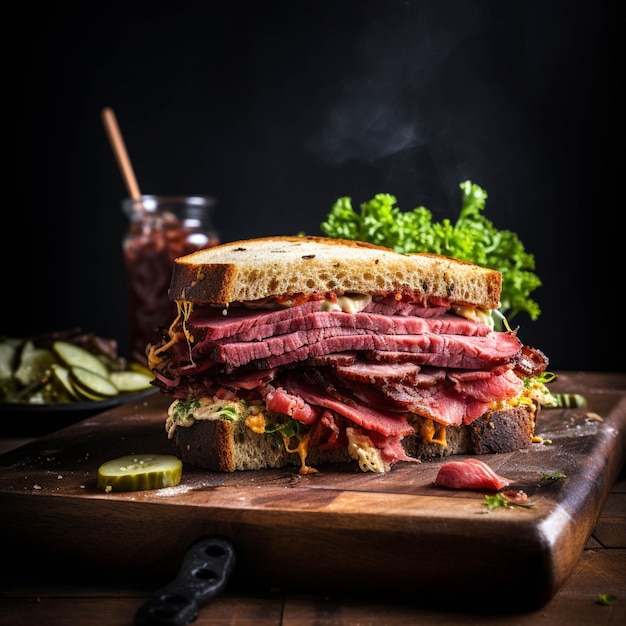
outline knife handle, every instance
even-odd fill
[[[214,535],[205,537],[193,543],[187,551],[177,577],[161,589],[136,612],[133,626],[184,626],[197,619],[199,606],[223,591],[234,568],[235,562],[235,546],[227,537]]]

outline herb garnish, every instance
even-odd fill
[[[179,400],[176,404],[174,408],[174,416],[176,420],[180,422],[184,421],[190,417],[193,417],[193,413],[200,407],[200,402],[197,400],[192,399],[188,400]]]
[[[231,421],[237,421],[239,418],[239,414],[234,406],[230,405],[226,405],[221,407],[217,410],[217,415],[226,420]],[[244,401],[240,402],[245,405]]]
[[[542,473],[541,474],[541,480],[544,481],[553,481],[557,480],[564,479],[567,477],[565,473],[561,472],[554,472],[550,474]]]
[[[601,593],[598,598],[598,602],[597,603],[601,605],[609,605],[616,601],[617,597],[612,594],[607,594]]]
[[[517,507],[530,508],[534,507],[534,503],[529,501],[523,492],[515,492],[510,495],[506,492],[499,492],[493,495],[485,495],[485,505],[489,511],[499,508],[513,508]]]
[[[293,437],[298,437],[300,433],[300,422],[290,419],[284,423],[270,422],[266,423],[264,432],[272,434],[276,437],[280,443],[284,444],[285,438],[290,439]]]

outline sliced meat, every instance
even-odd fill
[[[401,439],[414,432],[406,417],[410,413],[451,425],[469,424],[484,414],[493,401],[511,398],[520,392],[522,384],[516,373],[543,371],[548,363],[543,354],[522,345],[514,332],[493,332],[485,325],[450,314],[448,302],[407,302],[392,296],[370,303],[356,315],[323,310],[323,300],[312,301],[296,307],[273,310],[236,308],[195,307],[183,328],[182,320],[166,350],[156,355],[163,360],[155,373],[156,383],[164,393],[180,398],[220,393],[233,394],[245,401],[264,400],[268,410],[287,415],[311,427],[311,437],[329,448],[345,445],[347,426],[364,431],[388,462],[403,461]]]
[[[489,403],[496,400],[510,399],[520,394],[523,389],[523,381],[511,371],[507,371],[500,375],[493,375],[488,377],[471,380],[466,380],[462,382],[457,380],[454,386],[455,390],[466,395],[478,400]]]
[[[402,445],[401,441],[402,437],[398,436],[386,436],[374,431],[368,431],[367,434],[372,442],[380,451],[382,459],[391,465],[395,464],[399,461],[403,461],[419,463],[420,461],[408,455]]]
[[[348,314],[338,311],[322,311],[323,301],[312,301],[296,307],[273,310],[258,310],[236,307],[230,309],[196,306],[187,322],[187,328],[203,331],[197,335],[201,340],[216,341],[226,339],[237,341],[251,341],[301,330],[332,327],[360,328],[367,329],[372,332],[401,334],[429,332],[463,334],[485,334],[489,331],[485,325],[476,323],[455,315],[446,315],[447,307],[426,308],[404,303],[397,303],[397,308],[403,310],[402,314],[393,313],[394,305],[379,303],[371,303],[361,312],[354,314]]]
[[[455,489],[472,490],[482,490],[497,491],[509,485],[511,481],[498,475],[484,462],[474,458],[469,458],[462,460],[456,460],[445,463],[439,470],[434,482],[435,486]]]
[[[238,307],[231,307],[227,309],[208,306],[195,306],[187,322],[187,326],[196,330],[202,330],[204,339],[212,341],[248,332],[256,326],[277,324],[285,320],[289,320],[294,317],[294,310],[299,318],[315,311],[321,311],[322,301],[312,301],[295,308],[287,307],[275,310],[263,310]]]
[[[334,399],[314,386],[300,381],[292,376],[285,379],[285,388],[290,394],[303,399],[309,404],[333,410],[363,428],[381,433],[386,436],[407,435],[413,434],[414,430],[408,423],[405,417],[396,413],[380,411],[364,405],[356,407]]]
[[[242,389],[251,390],[267,384],[275,378],[277,371],[275,368],[270,370],[252,370],[238,371],[228,376],[221,376],[217,379],[223,386],[234,389]]]
[[[432,317],[440,315],[444,313],[450,309],[450,303],[439,299],[433,299],[429,304],[410,302],[396,299],[394,294],[378,301],[371,301],[364,310],[368,312],[379,313],[385,315],[403,316],[404,315],[412,315],[424,317]]]
[[[455,425],[468,424],[479,418],[489,408],[489,403],[476,400],[460,394],[453,389],[441,384],[428,388],[420,388],[402,384],[390,384],[382,386],[381,391],[387,401],[401,407],[406,410],[446,425]]]
[[[364,382],[372,384],[380,384],[386,381],[404,381],[408,383],[413,383],[420,370],[420,366],[415,363],[408,362],[404,363],[378,364],[374,364],[364,361],[360,361],[353,364],[345,366],[337,366],[335,369],[337,375],[352,380]]]
[[[418,335],[376,335],[360,329],[330,328],[296,332],[255,342],[235,342],[216,346],[210,356],[214,360],[225,364],[227,371],[254,362],[259,369],[267,369],[330,353],[357,350],[374,351],[408,352],[414,355],[415,362],[440,367],[450,367],[466,369],[490,369],[493,365],[505,362],[518,353],[522,345],[513,333],[491,332],[485,337],[475,336],[426,334]]]
[[[311,357],[304,365],[312,366],[314,367],[331,365],[340,366],[346,366],[354,364],[357,360],[358,354],[355,350],[348,352],[341,352]]]
[[[447,375],[450,380],[456,383],[463,383],[467,381],[471,381],[489,378],[493,376],[502,374],[510,369],[510,364],[501,364],[487,370],[473,370],[447,369]]]
[[[330,396],[343,403],[357,407],[364,404],[376,410],[387,412],[405,413],[406,409],[390,402],[380,391],[379,387],[371,384],[342,378],[327,369],[317,368],[309,368],[303,374],[303,379],[322,390]]]
[[[529,377],[536,376],[542,373],[546,370],[548,364],[548,360],[546,356],[541,350],[527,346],[523,346],[512,363],[513,369],[518,374],[523,377]]]
[[[265,403],[268,410],[283,414],[289,416],[298,421],[305,424],[312,424],[319,416],[321,412],[319,405],[316,407],[307,399],[293,393],[289,393],[281,388],[272,390],[264,396]]]
[[[351,314],[335,311],[330,312],[316,311],[303,315],[299,315],[269,323],[263,322],[264,316],[244,332],[239,331],[221,340],[238,341],[256,341],[270,337],[317,329],[342,328],[379,334],[422,334],[426,333],[474,336],[486,336],[490,330],[487,326],[453,315],[447,314],[439,317],[391,316],[363,312]]]

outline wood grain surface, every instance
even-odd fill
[[[185,467],[182,483],[174,488],[125,494],[106,494],[95,488],[98,465],[123,454],[172,451],[163,429],[167,401],[157,396],[98,415],[0,456],[0,537],[11,568],[55,568],[61,560],[87,570],[108,571],[134,579],[175,574],[188,547],[199,537],[219,533],[231,537],[237,548],[237,564],[233,578],[234,588],[385,593],[385,597],[421,596],[425,604],[433,600],[432,589],[449,588],[469,607],[478,602],[484,611],[484,595],[518,610],[543,606],[558,591],[579,558],[626,457],[626,375],[563,372],[552,389],[585,394],[590,404],[586,409],[543,410],[536,431],[553,444],[535,444],[525,451],[481,457],[498,473],[512,480],[512,488],[525,490],[534,506],[530,508],[486,510],[484,493],[438,489],[431,484],[443,461],[398,465],[385,475],[364,474],[351,465],[323,467],[318,475],[300,478],[294,469],[220,474]],[[542,480],[542,474],[565,473],[562,480]],[[522,585],[524,594],[510,594]]]

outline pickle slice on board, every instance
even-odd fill
[[[139,454],[123,456],[103,463],[98,470],[98,488],[102,489],[107,492],[118,491],[137,491],[164,488],[178,485],[182,477],[182,462],[177,456],[160,454]]]

